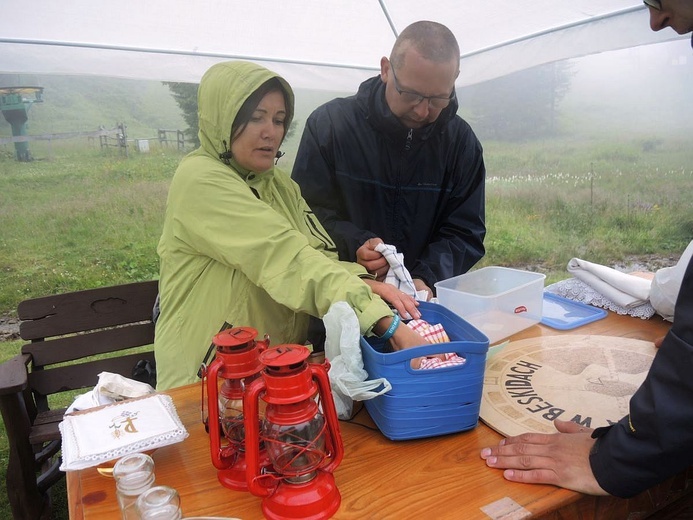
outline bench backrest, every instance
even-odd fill
[[[153,364],[153,350],[102,358],[97,360],[92,357],[153,344],[154,336],[154,324],[152,320],[152,312],[158,289],[158,281],[148,281],[61,294],[22,301],[18,307],[21,338],[30,342],[22,346],[22,353],[31,355],[29,385],[39,412],[47,410],[47,396],[61,392],[94,386],[98,380],[98,374],[104,370],[132,378],[133,366],[140,360],[148,360]]]

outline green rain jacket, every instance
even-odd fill
[[[173,178],[168,195],[163,232],[157,248],[160,259],[160,316],[156,324],[155,345],[158,391],[195,382],[198,370],[214,336],[225,323],[256,328],[260,336],[269,334],[271,344],[306,342],[309,315],[322,317],[333,302],[346,301],[356,312],[362,334],[367,333],[380,318],[392,315],[392,310],[356,275],[369,276],[359,264],[338,261],[335,245],[302,197],[298,185],[283,171],[276,167],[264,172],[251,172],[223,163],[218,154],[225,151],[236,114],[247,97],[271,77],[278,77],[288,92],[291,106],[286,108],[289,116],[293,114],[293,92],[284,80],[265,68],[248,62],[228,62],[215,65],[204,74],[198,92],[199,135],[201,146],[182,160]]]

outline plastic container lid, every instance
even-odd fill
[[[543,297],[543,312],[541,323],[550,327],[561,330],[570,330],[604,318],[608,315],[606,310],[573,300],[548,292],[544,292]]]

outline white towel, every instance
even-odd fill
[[[133,380],[120,375],[108,372],[103,372],[98,375],[98,381],[95,387],[90,391],[84,394],[78,395],[70,406],[66,411],[66,414],[99,406],[109,404],[126,399],[140,397],[155,393],[155,389],[148,384]]]
[[[374,249],[381,253],[385,258],[390,266],[385,278],[385,283],[393,285],[403,292],[414,297],[420,301],[426,301],[427,295],[427,291],[417,291],[411,276],[404,264],[403,254],[398,252],[394,245],[380,243]]]
[[[573,275],[616,304],[627,309],[641,305],[648,302],[651,284],[650,280],[620,272],[615,269],[576,258],[572,258],[568,263],[567,270]]]

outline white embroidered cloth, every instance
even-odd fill
[[[655,309],[648,301],[640,305],[628,308],[620,306],[610,300],[587,284],[576,278],[569,278],[550,285],[545,288],[545,291],[577,301],[587,304],[606,309],[621,315],[628,315],[644,319],[650,319],[655,313]]]
[[[403,253],[398,253],[396,247],[388,244],[381,243],[375,246],[375,250],[381,253],[388,262],[390,268],[387,273],[385,279],[385,283],[393,285],[403,292],[421,301],[426,301],[427,295],[426,291],[417,291],[412,278],[404,264]]]
[[[624,273],[609,267],[572,257],[568,264],[567,269],[570,274],[587,284],[619,307],[632,308],[648,303],[651,281],[646,279]]]
[[[171,397],[163,394],[155,394],[147,397],[131,399],[66,416],[59,426],[62,438],[62,458],[61,471],[77,470],[98,465],[108,461],[120,458],[127,454],[149,450],[180,442],[187,437],[188,433],[177,414]]]

